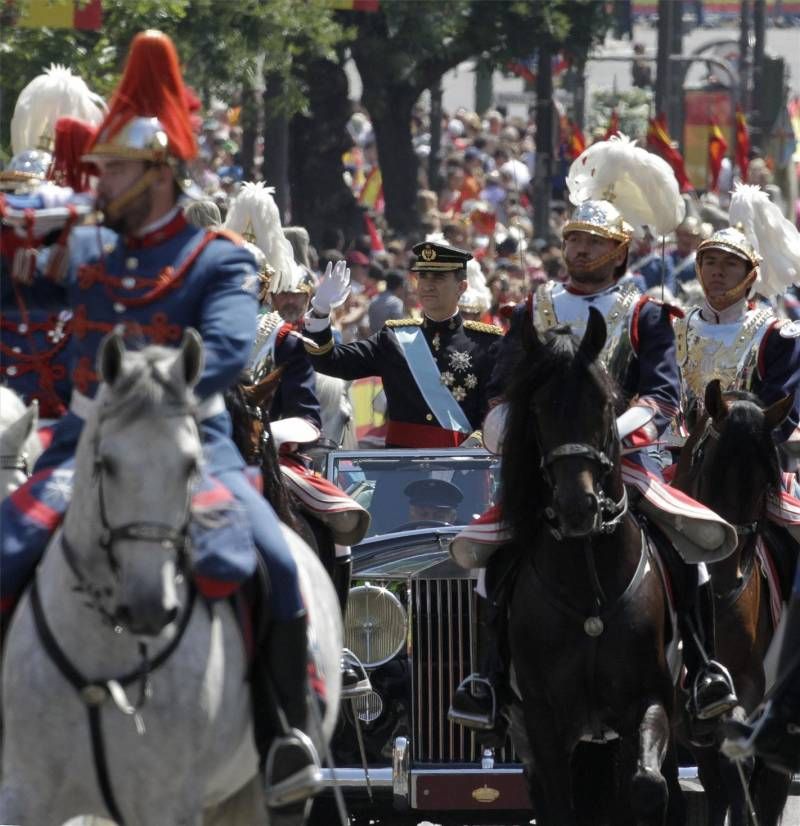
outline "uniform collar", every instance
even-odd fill
[[[424,315],[422,325],[424,329],[436,333],[436,332],[453,331],[462,327],[463,321],[460,312],[456,311],[451,317],[442,321],[435,321]]]
[[[748,303],[746,299],[742,299],[729,307],[721,311],[717,311],[709,305],[706,300],[700,310],[701,318],[705,321],[712,324],[730,324],[743,320],[748,309]]]
[[[616,291],[619,289],[619,282],[615,283],[604,289],[596,292],[584,292],[566,282],[564,282],[563,286],[566,292],[572,295],[590,300],[598,298]]]
[[[188,226],[181,206],[177,205],[158,220],[148,225],[137,236],[130,236],[126,238],[126,246],[130,249],[141,249],[155,246],[174,237]]]

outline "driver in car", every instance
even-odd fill
[[[446,481],[432,478],[414,481],[406,486],[403,491],[409,499],[409,523],[431,522],[455,524],[457,515],[457,508],[463,499],[463,495],[457,486]]]

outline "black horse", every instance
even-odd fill
[[[543,342],[531,331],[508,395],[509,415],[503,451],[503,512],[511,527],[518,560],[509,596],[508,638],[513,683],[521,700],[511,708],[512,736],[522,758],[537,823],[543,826],[657,824],[681,822],[686,810],[677,782],[677,762],[669,733],[674,691],[665,656],[667,601],[647,537],[629,510],[621,474],[615,388],[598,359],[606,338],[604,318],[592,308],[584,337],[579,343],[566,327],[548,332]],[[577,748],[583,739],[597,742],[619,738],[608,746]],[[588,751],[596,752],[591,770],[585,770],[584,759]]]
[[[744,392],[722,392],[719,380],[713,380],[705,390],[705,414],[695,421],[681,456],[674,484],[736,526],[739,541],[733,555],[709,566],[715,605],[717,655],[732,675],[741,707],[734,715],[751,714],[764,696],[766,679],[763,661],[775,631],[771,621],[768,590],[757,555],[757,543],[766,540],[784,552],[776,558],[784,563],[784,584],[790,585],[796,557],[796,546],[767,521],[767,496],[780,494],[780,470],[778,452],[771,435],[791,411],[792,397],[783,398],[764,410],[757,396]],[[710,826],[747,826],[749,805],[738,771],[713,745],[705,748],[693,747],[706,796]],[[751,800],[760,826],[777,826],[789,791],[789,778],[756,761],[745,766]]]

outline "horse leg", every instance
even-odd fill
[[[699,777],[705,794],[707,815],[709,826],[725,826],[729,805],[729,797],[723,770],[722,759],[715,748],[697,747],[693,749],[697,764]]]
[[[679,764],[675,739],[671,737],[670,742],[662,768],[662,772],[667,780],[668,792],[668,802],[666,822],[670,826],[682,826],[686,823],[687,815],[687,803],[679,781]]]
[[[788,775],[772,770],[757,759],[750,785],[751,793],[758,820],[759,826],[778,826],[781,820],[781,816],[785,807],[791,784],[791,779]]]
[[[638,826],[664,826],[668,801],[668,784],[660,770],[670,743],[670,730],[669,721],[664,705],[656,700],[645,711],[639,726],[639,743],[637,769],[631,782],[631,806]]]

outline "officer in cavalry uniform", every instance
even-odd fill
[[[270,627],[253,671],[254,725],[262,759],[274,710],[265,707],[266,682],[262,674],[266,669],[295,738],[274,741],[273,774],[266,779],[269,804],[279,807],[302,799],[319,790],[321,779],[315,748],[305,733],[307,708],[307,631],[296,566],[272,508],[245,479],[243,460],[231,440],[231,424],[221,393],[236,381],[249,356],[256,329],[255,261],[236,234],[226,231],[203,230],[187,225],[179,198],[183,164],[197,155],[175,46],[162,32],[146,31],[134,39],[122,79],[88,156],[99,168],[98,201],[106,227],[81,227],[72,232],[66,286],[74,312],[72,345],[72,399],[69,413],[58,422],[51,447],[42,455],[38,468],[50,468],[72,457],[99,380],[93,366],[103,337],[122,324],[130,346],[154,344],[177,347],[187,327],[197,328],[204,341],[204,369],[196,390],[206,470],[228,488],[248,513],[252,534],[270,575]],[[23,588],[44,548],[25,549],[10,560],[5,536],[2,547],[4,572],[3,595],[8,601],[10,588]],[[4,534],[20,519],[12,507],[29,501],[22,487],[2,516]],[[256,556],[251,557],[242,577],[256,570]]]
[[[667,256],[671,263],[676,289],[680,289],[680,285],[696,278],[695,264],[697,248],[703,237],[702,223],[696,216],[687,216],[681,224],[676,228],[675,233],[676,242],[674,247],[668,251]]]
[[[41,418],[56,419],[66,411],[69,401],[68,349],[71,327],[66,292],[62,283],[66,238],[81,214],[90,211],[89,198],[80,196],[89,189],[88,167],[79,160],[105,113],[105,103],[65,67],[52,66],[22,89],[16,104],[11,124],[14,158],[0,174],[0,187],[9,197],[0,196],[0,216],[3,220],[0,248],[0,379],[28,404],[37,400]],[[55,244],[60,254],[50,254],[47,278],[34,280],[37,256],[44,244]],[[48,221],[36,220],[36,213],[24,209],[50,207]],[[42,185],[48,178],[67,189]],[[60,220],[53,213],[62,212]]]
[[[579,192],[584,197],[563,229],[563,247],[568,276],[564,284],[548,282],[515,309],[491,387],[492,394],[499,402],[520,354],[523,325],[532,323],[538,334],[562,325],[569,325],[576,336],[583,336],[592,306],[603,314],[608,337],[600,358],[621,392],[630,414],[648,423],[634,430],[622,444],[639,449],[625,457],[657,478],[663,478],[662,470],[670,458],[655,442],[680,415],[680,383],[671,318],[679,312],[640,293],[632,283],[619,281],[625,273],[633,228],[623,216],[622,196],[614,203],[592,196],[605,193],[605,184],[594,178],[593,169],[603,166],[605,146],[615,150],[615,163],[626,164],[619,142],[594,144],[594,163],[583,164],[583,156],[573,163],[569,180],[571,197]],[[671,553],[670,563],[690,568],[690,581],[697,584],[677,608],[688,678],[697,702],[692,714],[701,719],[716,717],[736,706],[737,700],[728,670],[713,659],[713,599],[705,566],[686,563]],[[449,718],[468,726],[491,730],[496,724],[491,712],[496,706],[494,683],[504,677],[495,641],[491,639],[485,676],[469,676],[454,693]],[[683,207],[674,177],[668,167],[647,157],[644,163],[655,163],[651,177],[659,180],[663,201],[653,207],[652,216],[639,215],[640,222],[656,225],[674,220],[668,231],[682,218]],[[631,170],[622,170],[619,176],[635,180],[636,169],[641,169],[641,150],[630,145]],[[586,184],[574,178],[575,169],[587,179]],[[492,582],[492,559],[485,579]],[[499,527],[503,520],[499,513],[492,517]],[[504,610],[493,604],[498,615]],[[614,172],[606,170],[613,183]]]
[[[800,236],[758,187],[738,185],[730,203],[730,220],[738,226],[720,230],[698,245],[696,271],[707,300],[676,323],[677,352],[683,376],[687,408],[702,408],[706,384],[719,378],[723,390],[749,391],[766,407],[789,395],[795,397],[792,409],[782,426],[772,432],[777,444],[783,444],[796,429],[800,418],[800,324],[778,319],[770,305],[755,303],[754,295],[777,296],[785,290],[800,267],[797,252],[800,247]],[[795,540],[784,536],[784,547],[773,549],[778,553],[786,553],[796,570],[792,595],[786,613],[786,622],[778,670],[778,688],[741,749],[757,752],[777,769],[792,773],[800,771],[800,672],[797,655],[800,650],[800,566],[796,566],[797,548]],[[784,489],[782,501],[796,502],[794,510],[800,513],[795,476],[783,473]],[[767,518],[776,518],[768,504]],[[791,273],[786,265],[793,260],[795,268]]]
[[[417,259],[412,268],[419,280],[419,295],[424,314],[422,319],[389,320],[379,332],[364,340],[345,345],[334,344],[330,327],[330,309],[344,303],[349,289],[349,272],[341,261],[327,272],[312,302],[312,312],[305,317],[305,333],[316,345],[306,347],[317,371],[346,379],[381,376],[386,397],[388,425],[386,444],[391,447],[456,447],[479,428],[488,407],[487,389],[501,328],[475,321],[464,321],[458,309],[459,298],[467,287],[466,264],[472,256],[468,252],[441,244],[426,241],[413,247]]]

